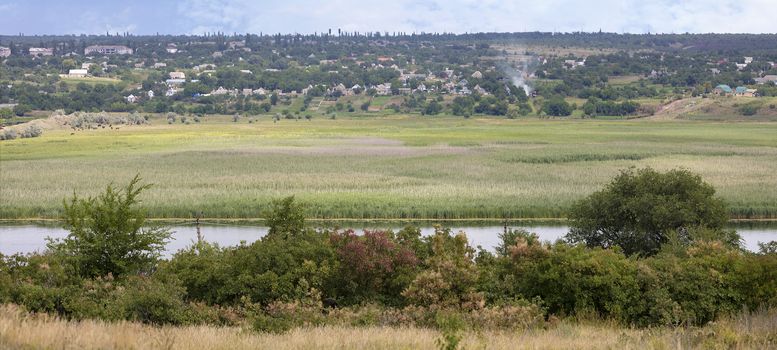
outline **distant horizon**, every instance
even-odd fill
[[[499,32],[464,32],[460,33],[440,32],[411,32],[389,31],[373,31],[357,32],[361,37],[379,32],[381,36],[386,37],[385,34],[388,33],[388,37],[418,35],[416,36],[431,35],[451,35],[460,36],[490,34],[528,34],[532,33],[562,35],[583,34],[598,34],[631,35],[639,36],[642,35],[777,35],[777,32],[771,33],[741,32],[685,32],[681,33],[669,32],[664,33],[660,32],[646,33],[594,31],[584,31],[564,32],[542,31]],[[19,37],[49,37],[68,36],[79,37],[83,36],[88,37],[150,37],[159,36],[182,37],[210,37],[221,35],[228,37],[251,35],[264,36],[273,36],[277,35],[286,36],[298,35],[307,36],[311,36],[315,35],[322,36],[328,31],[320,31],[318,32],[303,33],[295,32],[276,33],[266,32],[235,32],[188,33],[160,33],[140,34],[131,32],[127,33],[50,33],[33,34],[19,33],[14,34],[0,33],[0,37],[8,38]],[[352,36],[353,32],[344,32],[341,36],[335,33],[329,35],[334,38],[340,37],[344,38]]]
[[[201,35],[207,32],[287,34],[310,34],[331,31],[363,32],[450,33],[454,34],[551,32],[564,33],[584,32],[591,33],[600,31],[621,34],[777,34],[777,21],[773,17],[775,4],[769,0],[686,0],[679,4],[672,0],[600,0],[583,3],[571,0],[549,0],[541,2],[522,0],[505,1],[483,0],[401,0],[391,1],[331,0],[323,3],[309,0],[291,0],[284,2],[241,0],[212,0],[166,1],[139,0],[128,3],[111,0],[102,1],[76,0],[61,2],[53,0],[0,0],[0,11],[5,17],[0,24],[0,32],[5,36],[17,36],[20,32],[26,36],[97,35],[129,32],[136,36],[157,35]]]

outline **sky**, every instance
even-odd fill
[[[97,34],[124,32],[140,35],[149,34],[202,34],[206,32],[243,33],[320,33],[328,30],[397,32],[451,32],[455,33],[544,31],[548,32],[599,31],[626,33],[777,33],[777,0],[474,0],[328,0],[324,1],[302,0],[269,1],[265,0],[101,0],[0,0],[0,35],[27,34]]]

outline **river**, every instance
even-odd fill
[[[21,225],[0,225],[0,253],[7,255],[19,253],[28,253],[45,250],[46,244],[46,238],[64,238],[69,233],[62,227],[29,224]],[[267,228],[260,226],[223,224],[204,224],[199,227],[204,240],[217,243],[221,246],[234,246],[243,242],[250,243],[264,236],[267,232]],[[459,225],[454,224],[447,226],[452,228],[455,232],[464,231],[473,246],[480,246],[491,251],[499,242],[498,233],[503,232],[503,226],[489,226]],[[777,241],[777,223],[755,225],[739,224],[733,227],[739,232],[743,239],[745,247],[752,251],[757,251],[759,242]],[[169,259],[175,252],[192,244],[197,238],[196,225],[180,225],[170,227],[174,232],[171,240],[166,246],[164,257]],[[515,228],[523,228],[538,234],[541,240],[548,241],[554,241],[564,236],[568,232],[568,227],[563,225],[544,225],[509,226]],[[420,225],[423,235],[431,235],[434,231],[434,227],[427,225]],[[382,228],[399,229],[388,224]],[[364,226],[353,226],[361,230]]]

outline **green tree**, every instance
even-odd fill
[[[102,74],[103,70],[102,66],[98,64],[93,64],[89,66],[88,71],[89,74],[95,76],[99,76]]]
[[[31,106],[24,104],[19,104],[15,106],[14,105],[13,111],[15,115],[19,116],[23,116],[27,113],[31,112],[32,110]]]
[[[710,235],[734,245],[738,244],[739,238],[734,232],[727,232],[723,228],[728,220],[727,209],[723,201],[715,195],[714,188],[702,180],[700,176],[685,170],[679,169],[661,173],[649,168],[635,170],[631,169],[622,171],[607,187],[574,204],[570,211],[571,229],[567,237],[570,241],[584,243],[590,247],[603,247],[620,246],[626,254],[654,255],[668,239],[670,235],[677,234],[682,242],[691,242],[695,232],[702,230],[708,240]]]
[[[435,100],[436,101],[431,101],[425,108],[423,112],[424,112],[425,115],[435,115],[441,112],[442,110],[442,105],[441,105]]]
[[[64,201],[64,220],[66,228],[71,232],[63,240],[49,240],[48,247],[53,253],[64,258],[70,262],[80,276],[87,277],[104,276],[110,274],[117,276],[148,271],[153,268],[171,235],[168,229],[160,227],[146,228],[145,211],[138,207],[139,202],[138,197],[142,191],[148,189],[150,185],[140,185],[140,177],[136,176],[123,190],[116,189],[111,183],[100,196],[81,199],[74,194],[70,201]]]
[[[7,108],[1,108],[0,111],[0,118],[4,119],[11,118],[13,115],[14,114],[12,110]]]
[[[271,206],[271,210],[266,214],[266,223],[269,228],[268,237],[287,237],[296,235],[303,231],[305,222],[304,207],[300,204],[295,202],[294,196],[290,196],[283,199],[274,201]]]
[[[553,99],[549,100],[543,105],[542,109],[547,115],[554,116],[567,116],[571,115],[573,109],[565,100],[558,98],[560,99]]]

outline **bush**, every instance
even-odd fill
[[[337,290],[336,294],[344,301],[350,304],[366,301],[377,301],[391,305],[399,305],[402,301],[399,297],[401,292],[408,286],[415,276],[419,261],[411,250],[399,244],[392,233],[383,231],[365,231],[363,236],[357,236],[351,229],[342,233],[336,232],[330,236],[330,240],[337,253],[340,268],[336,276],[340,276],[334,284]]]
[[[318,326],[325,323],[326,319],[322,311],[322,306],[320,296],[317,290],[313,290],[304,298],[291,302],[274,301],[263,307],[253,314],[253,328],[259,332],[274,333],[283,333],[293,328],[305,326]]]
[[[304,229],[304,223],[305,219],[303,206],[295,202],[294,197],[290,196],[280,200],[272,201],[271,208],[265,215],[265,223],[269,228],[267,236],[270,237],[281,236],[285,237],[299,233]]]
[[[191,321],[188,309],[182,298],[186,290],[173,280],[158,280],[154,278],[139,276],[133,276],[128,279],[125,286],[117,295],[115,305],[123,319],[132,320],[152,324],[184,324]]]
[[[410,304],[420,306],[430,306],[442,309],[447,308],[470,310],[482,308],[485,302],[482,294],[477,292],[475,288],[477,283],[478,273],[474,261],[474,250],[469,246],[466,236],[462,233],[452,236],[450,230],[437,227],[435,233],[431,238],[432,254],[427,260],[428,268],[418,274],[408,287],[402,294]]]
[[[580,315],[593,314],[620,320],[627,320],[629,307],[638,295],[635,263],[616,250],[588,249],[581,246],[572,247],[560,242],[550,247],[546,255],[526,255],[516,249],[513,254],[513,261],[516,271],[516,280],[522,295],[528,298],[540,297],[550,313],[566,315]]]
[[[151,185],[138,185],[141,180],[137,175],[122,191],[118,191],[112,184],[107,186],[105,192],[94,198],[81,199],[74,195],[69,202],[64,202],[64,223],[70,234],[62,240],[49,240],[48,247],[53,253],[70,262],[78,275],[84,277],[104,276],[111,274],[116,277],[128,273],[147,272],[151,271],[171,234],[167,229],[156,227],[146,228],[145,210],[138,208],[138,196]]]
[[[28,113],[32,111],[32,107],[28,105],[24,104],[17,104],[13,109],[13,113],[17,116],[21,117]]]
[[[2,136],[2,140],[13,140],[17,138],[17,133],[15,129],[6,129],[0,136]]]
[[[755,104],[750,103],[752,104],[745,104],[738,108],[739,113],[744,116],[749,116],[756,115],[760,108],[760,106]]]
[[[668,249],[645,261],[639,277],[641,288],[646,290],[633,306],[631,320],[638,325],[677,325],[681,324],[692,325],[701,325],[714,320],[721,315],[739,311],[742,307],[743,296],[736,286],[733,273],[737,262],[741,257],[740,252],[729,248],[719,242],[696,242],[689,247],[678,251]]]
[[[43,129],[40,127],[36,125],[28,125],[24,130],[21,135],[22,138],[32,138],[41,136],[43,133]]]
[[[218,286],[224,286],[229,275],[225,265],[227,259],[225,250],[216,245],[204,241],[200,241],[191,246],[176,253],[170,261],[161,265],[159,273],[174,275],[186,289],[185,298],[190,301],[200,301],[212,304],[223,301],[219,293],[223,289]]]

